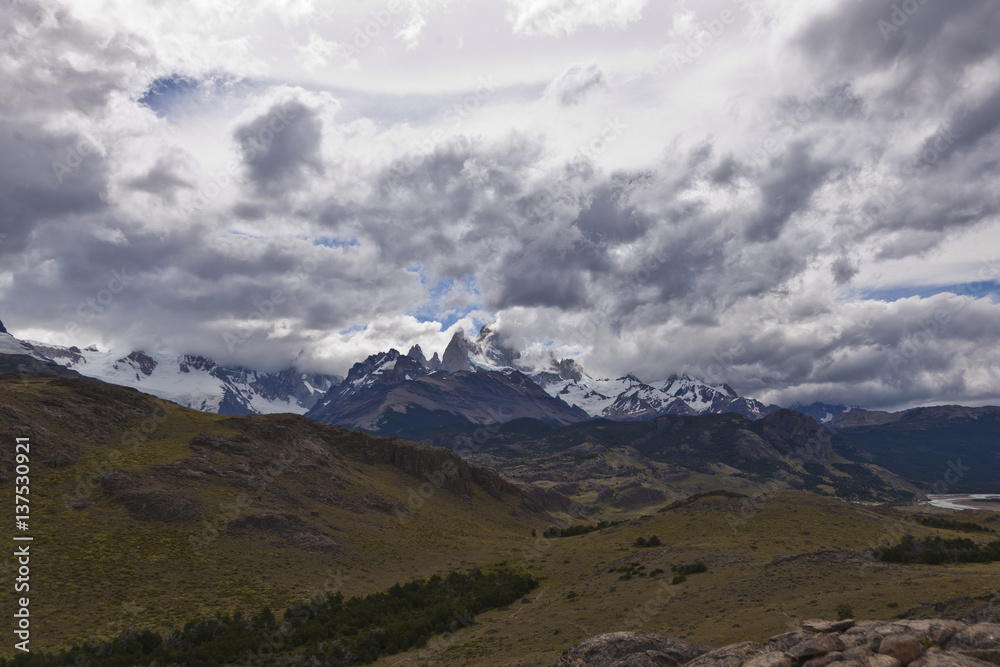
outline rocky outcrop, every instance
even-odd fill
[[[576,666],[629,667],[674,667],[687,664],[709,651],[710,647],[690,644],[679,639],[653,634],[641,634],[633,632],[615,632],[590,638],[567,650],[557,663],[558,667]]]
[[[979,623],[971,625],[954,620],[832,621],[813,619],[802,623],[802,629],[770,638],[762,645],[751,642],[744,642],[714,649],[688,644],[679,639],[656,635],[619,632],[592,637],[565,651],[555,666],[642,667],[646,666],[691,667],[986,667],[1000,664],[1000,623]]]

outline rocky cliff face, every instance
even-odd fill
[[[799,630],[769,638],[762,645],[749,641],[718,648],[689,644],[679,639],[652,634],[619,632],[596,636],[566,650],[555,667],[893,667],[987,667],[1000,664],[1000,623],[979,623],[972,625],[952,620],[838,621],[833,622],[815,619],[804,622]]]

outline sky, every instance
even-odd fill
[[[533,364],[571,356],[594,378],[634,373],[649,381],[684,372],[775,404],[821,401],[894,409],[927,404],[999,404],[1000,389],[1000,4],[989,0],[702,1],[592,0],[249,0],[17,2],[0,4],[0,319],[17,337],[60,344],[209,355],[222,363],[340,373],[370,353],[419,343],[429,357],[461,329],[473,334],[488,320]]]

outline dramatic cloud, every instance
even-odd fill
[[[251,2],[239,7],[207,0],[180,5],[83,0],[66,4],[19,2],[0,6],[4,58],[0,118],[0,316],[14,335],[66,344],[173,350],[271,370],[289,366],[342,373],[356,360],[384,348],[442,351],[453,332],[499,317],[498,330],[527,360],[570,359],[595,377],[635,372],[649,381],[684,371],[775,403],[820,400],[879,407],[1000,401],[1000,160],[1000,5],[986,0],[925,3],[878,0],[658,3],[593,0],[425,0],[381,6]]]

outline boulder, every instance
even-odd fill
[[[814,636],[808,632],[798,631],[794,631],[775,636],[770,638],[765,641],[765,648],[769,650],[783,652],[799,644],[812,638]]]
[[[633,632],[613,632],[592,637],[566,650],[557,663],[557,667],[579,666],[584,667],[675,667],[687,663],[708,651],[710,647],[694,645],[679,639],[653,634],[641,634]]]
[[[925,648],[921,643],[918,638],[910,634],[893,634],[882,638],[878,649],[878,653],[884,655],[888,655],[896,659],[903,664],[906,665],[914,661],[923,655]]]
[[[820,633],[841,632],[850,628],[856,623],[853,619],[848,619],[837,621],[828,621],[821,619],[809,619],[802,623],[803,630]]]
[[[911,663],[909,667],[991,667],[992,664],[975,658],[958,654],[947,652],[943,652],[932,649],[919,659]]]
[[[949,653],[957,653],[963,656],[979,659],[1000,666],[1000,623],[979,623],[959,631],[944,645]]]
[[[845,645],[838,637],[831,634],[824,634],[800,643],[787,650],[785,654],[794,659],[804,659],[832,652],[840,652],[845,650]]]
[[[795,664],[792,659],[785,655],[783,651],[779,650],[769,650],[754,655],[743,663],[743,667],[791,667]]]
[[[689,662],[685,667],[740,667],[752,656],[761,652],[763,647],[753,642],[747,641],[712,650]]]

